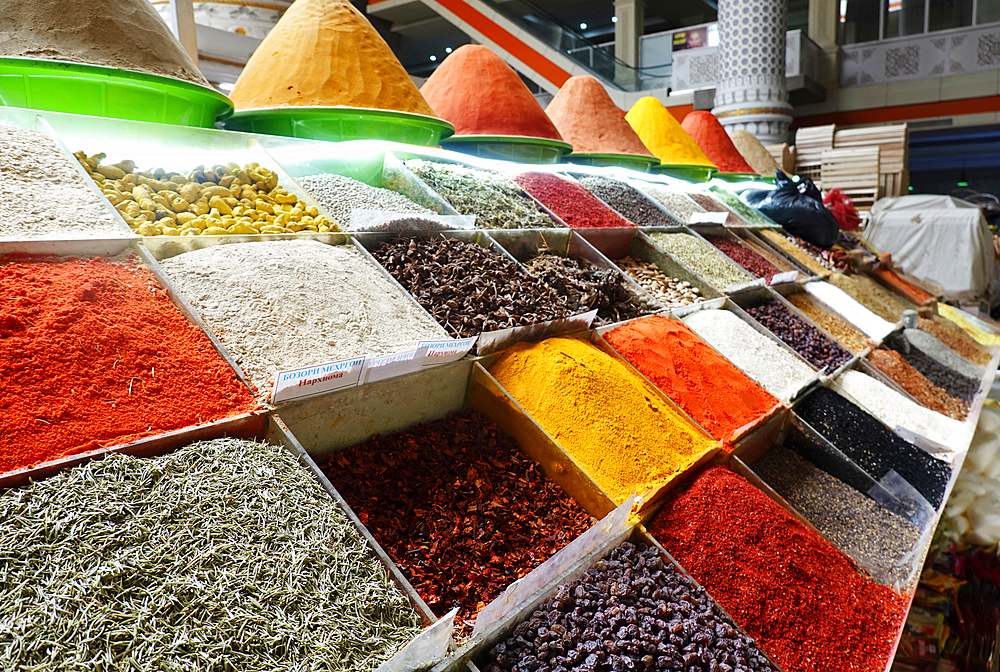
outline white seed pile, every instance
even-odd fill
[[[858,302],[841,289],[825,281],[804,283],[805,289],[871,338],[878,341],[883,339],[895,329],[894,325],[880,317]]]
[[[812,368],[746,323],[728,310],[701,310],[685,317],[681,320],[698,335],[774,396],[787,401],[803,388],[814,376]]]
[[[718,289],[723,290],[732,286],[744,284],[754,281],[754,277],[739,267],[721,252],[710,244],[692,235],[684,233],[653,233],[649,236],[657,245],[671,254],[696,273]]]
[[[907,398],[875,379],[859,371],[846,371],[837,379],[837,383],[864,408],[892,429],[900,426],[952,450],[951,454],[938,456],[950,460],[961,450],[968,446],[971,436],[971,429],[961,422],[923,407]]]
[[[377,210],[396,213],[435,214],[430,210],[415,203],[405,196],[389,189],[374,187],[354,179],[336,174],[325,173],[299,179],[298,181],[344,230],[351,230],[351,214],[353,210]]]
[[[337,504],[292,454],[280,447],[235,439],[220,439],[188,445],[167,456],[148,459],[115,454],[2,495],[0,505],[0,670],[235,670],[273,672],[293,670],[372,671],[419,632],[418,616]]]
[[[678,219],[685,224],[689,223],[692,214],[706,212],[703,208],[685,194],[667,187],[651,183],[642,182],[638,185],[641,189],[654,198]]]
[[[186,253],[162,261],[162,265],[181,291],[192,303],[258,389],[261,399],[268,398],[277,371],[369,354],[388,354],[417,346],[418,341],[448,338],[443,329],[398,287],[350,245],[333,246],[314,241],[269,241],[216,246]]]
[[[615,264],[630,276],[642,287],[660,301],[666,308],[691,305],[706,300],[700,293],[700,289],[685,281],[664,274],[655,263],[649,263],[630,257],[625,257],[616,261]]]
[[[124,238],[133,235],[111,215],[102,199],[89,188],[75,166],[51,139],[41,133],[0,125],[0,238],[15,239],[57,239]]]

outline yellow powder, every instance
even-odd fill
[[[690,421],[665,402],[659,393],[626,365],[587,342],[563,336],[536,343],[520,343],[507,350],[490,369],[491,373],[511,395],[574,459],[618,504],[634,494],[661,485],[689,466],[714,445],[714,441],[697,430]]]
[[[693,139],[687,133],[676,119],[658,100],[652,97],[643,97],[633,105],[625,117],[647,148],[666,165],[693,165],[711,167],[717,167],[708,158]]]
[[[297,0],[287,11],[252,55],[230,95],[237,110],[289,106],[341,106],[382,109],[436,116],[389,47],[364,16],[346,0]]]
[[[986,332],[975,325],[968,317],[965,313],[953,307],[943,303],[938,303],[937,308],[938,314],[942,317],[952,322],[962,329],[980,344],[988,346],[995,346],[1000,345],[1000,336]]]

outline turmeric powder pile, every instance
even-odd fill
[[[622,503],[635,492],[642,493],[665,483],[687,468],[714,445],[714,441],[701,432],[628,366],[589,343],[575,338],[559,337],[536,343],[520,343],[507,350],[490,368],[490,372],[507,391],[616,503]]]
[[[630,124],[647,148],[665,165],[693,165],[715,168],[717,167],[705,154],[683,128],[674,116],[655,98],[646,96],[637,101],[625,116],[626,121]]]
[[[436,116],[389,47],[364,16],[347,0],[297,0],[286,12],[253,54],[239,78],[230,96],[237,110],[290,106],[341,106],[381,109]]]

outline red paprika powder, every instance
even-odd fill
[[[883,672],[906,611],[906,598],[862,576],[845,555],[790,515],[787,511],[741,477],[719,466],[703,472],[688,488],[670,497],[649,528],[653,535],[786,672]]]
[[[780,402],[703,341],[683,323],[657,315],[630,322],[606,334],[605,339],[627,360],[646,376],[714,437],[727,442],[735,431],[766,414]]]
[[[573,228],[590,228],[629,227],[633,225],[608,207],[588,190],[577,183],[554,174],[541,172],[529,172],[517,176],[513,180],[526,191],[551,210],[569,226]]]
[[[718,168],[721,172],[732,173],[744,173],[756,175],[756,171],[748,164],[734,144],[725,129],[718,120],[711,112],[703,110],[688,113],[681,124],[684,129]]]
[[[0,420],[0,473],[24,468],[64,456],[86,452],[254,410],[258,403],[225,360],[215,351],[208,337],[182,315],[150,272],[135,261],[123,262],[97,258],[91,260],[17,255],[0,260]]]

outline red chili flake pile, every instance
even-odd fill
[[[671,497],[649,527],[652,534],[786,672],[883,672],[905,613],[906,598],[862,576],[845,555],[792,517],[789,513],[741,477],[719,466],[702,473],[689,488]]]
[[[0,381],[0,473],[24,468],[69,455],[82,453],[255,410],[257,402],[202,331],[183,316],[149,271],[135,262],[18,255],[0,260]]]
[[[571,228],[595,228],[628,227],[633,225],[609,208],[589,191],[580,185],[555,174],[540,172],[527,172],[514,178],[515,182],[558,216]]]
[[[479,413],[466,411],[389,436],[376,436],[361,444],[317,459],[320,467],[431,609],[439,617],[458,606],[458,632],[462,637],[470,635],[478,612],[517,579],[523,577],[591,526],[592,518],[555,483],[547,479],[539,465],[521,453],[514,440],[502,433],[495,424]]]

